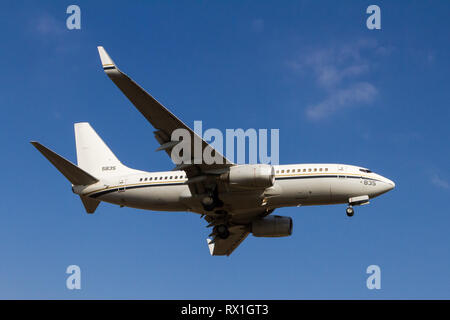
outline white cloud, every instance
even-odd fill
[[[375,53],[380,56],[388,56],[393,53],[396,48],[392,46],[380,46],[376,48]]]
[[[371,68],[371,61],[368,57],[389,55],[389,50],[385,47],[378,46],[376,41],[362,39],[351,43],[305,49],[303,53],[295,60],[289,62],[289,66],[295,71],[305,75],[312,75],[313,79],[317,86],[325,92],[325,99],[306,108],[306,114],[310,120],[319,120],[324,119],[334,114],[340,110],[352,107],[361,106],[371,103],[377,95],[378,91],[376,87],[364,78],[370,74]]]
[[[336,86],[341,84],[343,80],[354,78],[369,72],[369,64],[362,56],[361,51],[374,45],[372,42],[361,41],[354,44],[348,44],[337,47],[333,46],[313,49],[308,50],[300,56],[298,60],[294,62],[293,66],[298,70],[302,72],[312,71],[318,85],[325,88]]]
[[[436,174],[431,178],[431,182],[436,186],[445,189],[449,189],[450,185],[449,186],[449,182],[441,178],[437,175]]]
[[[35,18],[31,22],[33,30],[39,34],[43,36],[58,35],[62,34],[64,32],[65,24],[65,20],[58,20],[54,17],[47,13],[42,13]]]
[[[349,88],[335,90],[324,100],[314,105],[310,106],[306,109],[306,113],[309,119],[314,120],[320,120],[325,118],[338,111],[338,110],[351,107],[357,104],[360,106],[372,102],[377,93],[377,89],[372,84],[365,82],[354,83]]]

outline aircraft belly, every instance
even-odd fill
[[[283,190],[281,195],[276,199],[276,203],[287,205],[305,205],[313,203],[324,204],[331,202],[331,191],[330,186],[332,178],[311,178],[309,179],[293,179],[276,181],[278,182]]]
[[[180,194],[188,187],[184,185],[174,186],[154,186],[146,188],[132,189],[125,189],[125,191],[120,192],[116,191],[102,196],[99,200],[130,207],[152,210],[171,211],[183,211],[187,210],[187,206],[180,201]]]

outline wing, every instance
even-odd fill
[[[266,216],[273,212],[273,210],[266,210],[256,209],[252,211],[250,211],[246,214],[239,214],[239,220],[234,219],[235,224],[228,227],[229,235],[225,240],[219,237],[214,228],[212,233],[209,235],[212,239],[207,238],[207,241],[211,255],[225,255],[229,256],[246,238],[250,232],[251,228],[251,222],[256,219]],[[217,215],[208,215],[203,218],[209,223],[206,227],[215,227],[226,223],[227,217],[219,214]]]
[[[99,46],[98,49],[104,71],[108,76],[151,124],[157,129],[154,133],[155,137],[161,146],[156,150],[165,150],[170,157],[172,149],[177,145],[178,141],[171,141],[172,133],[177,129],[185,129],[190,135],[191,155],[190,159],[184,159],[183,163],[178,165],[176,169],[184,170],[192,177],[198,175],[199,171],[203,173],[213,172],[234,165],[232,163],[216,150],[215,150],[192,130],[137,84],[125,74],[120,71],[106,52],[103,47]],[[210,148],[215,160],[214,164],[205,164],[202,158],[203,152],[206,148]],[[201,153],[197,151],[200,156],[196,158],[194,146],[201,146]],[[190,172],[195,166],[196,172]]]
[[[241,225],[237,225],[239,226],[234,226],[229,228],[230,234],[227,239],[222,239],[216,236],[212,239],[207,239],[208,246],[210,251],[211,255],[225,255],[229,256],[241,243],[248,236],[249,232],[248,227]]]
[[[172,149],[181,141],[172,141],[172,133],[178,129],[184,129],[189,133],[190,151],[182,162],[177,164],[174,170],[184,170],[188,178],[188,183],[190,190],[193,195],[210,194],[216,191],[221,183],[218,178],[222,173],[226,172],[228,167],[234,165],[219,152],[213,148],[186,125],[143,89],[125,74],[120,71],[106,52],[103,47],[99,46],[98,49],[104,71],[147,120],[157,129],[154,133],[155,137],[161,146],[156,151],[164,150],[172,158]],[[207,148],[211,148],[208,150],[215,160],[213,164],[208,164],[203,161],[203,151]],[[196,155],[196,149],[198,149],[199,156]]]

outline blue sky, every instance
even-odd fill
[[[449,151],[450,52],[448,20],[450,5],[448,1],[347,1],[338,4],[334,1],[259,1],[135,1],[120,2],[90,1],[17,1],[0,4],[1,62],[0,101],[3,111],[1,134],[3,179],[0,224],[0,298],[240,299],[381,298],[450,298],[450,220],[448,200],[450,194]],[[101,204],[94,216],[86,214],[78,197],[71,193],[70,185],[28,142],[36,139],[75,162],[73,123],[88,120],[126,165],[145,170],[168,170],[173,168],[166,154],[153,152],[157,147],[152,128],[102,71],[95,46],[103,45],[118,65],[188,125],[202,119],[204,128],[280,128],[280,163],[338,162],[365,166],[397,182],[395,190],[356,210],[354,218],[347,218],[344,205],[279,209],[277,214],[294,217],[294,235],[277,239],[249,238],[229,257],[211,257],[206,245],[207,225],[196,214],[152,212]],[[78,264],[82,272],[82,290],[68,291],[65,286],[67,265]],[[367,30],[365,9],[372,3],[381,6],[381,30]],[[81,30],[66,30],[66,7],[77,3],[81,9]],[[366,267],[373,264],[381,267],[381,290],[366,289]]]

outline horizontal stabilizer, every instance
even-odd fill
[[[47,148],[38,142],[32,141],[31,144],[35,147],[74,185],[89,185],[100,181],[71,162],[57,154],[51,150]]]

